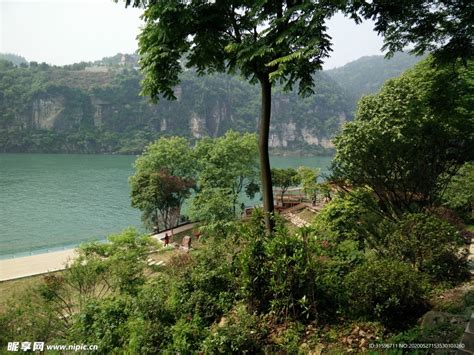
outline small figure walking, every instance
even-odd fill
[[[164,246],[168,246],[169,244],[169,240],[170,238],[167,232],[165,235],[164,242]]]

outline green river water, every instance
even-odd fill
[[[130,207],[128,177],[133,174],[133,166],[134,156],[100,155],[7,154],[0,154],[0,258],[5,258],[72,247],[82,242],[97,239],[102,239],[109,234],[119,232],[130,225],[141,229],[140,212]],[[272,167],[297,167],[302,165],[321,168],[325,170],[331,161],[330,157],[271,157]]]

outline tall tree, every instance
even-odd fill
[[[245,133],[244,135],[234,131],[228,131],[224,136],[215,139],[207,138],[200,140],[196,145],[194,153],[197,162],[199,173],[198,185],[200,190],[219,189],[227,190],[232,202],[232,207],[234,218],[236,214],[236,206],[239,201],[239,196],[244,190],[249,198],[253,197],[249,190],[252,190],[258,177],[258,157],[257,138],[255,134]],[[205,202],[207,199],[196,199],[195,201]]]
[[[132,190],[131,193],[131,204],[142,211],[142,219],[147,225],[160,226],[166,229],[176,226],[177,222],[179,221],[181,206],[186,198],[189,197],[191,188],[195,186],[194,180],[185,178],[178,176],[171,176],[165,168],[157,172],[149,171],[138,171],[130,180]]]
[[[320,171],[319,169],[315,169],[303,166],[300,166],[297,171],[299,178],[301,182],[303,193],[312,200],[313,204],[315,204],[317,199],[318,194],[322,189],[321,185],[317,181],[318,176]]]
[[[300,182],[300,177],[295,169],[291,168],[272,168],[271,171],[272,175],[272,179],[273,185],[280,188],[280,195],[282,206],[285,192],[286,193],[289,187],[298,185]]]
[[[272,212],[274,207],[268,145],[271,111],[272,84],[278,79],[288,91],[298,82],[300,94],[304,95],[312,93],[313,79],[312,73],[321,68],[324,59],[330,51],[330,38],[326,33],[325,20],[332,16],[341,3],[337,1],[306,1],[294,0],[258,1],[238,0],[216,1],[193,0],[187,1],[167,0],[159,1],[125,0],[126,4],[145,8],[143,16],[145,23],[139,36],[140,67],[145,77],[143,81],[142,92],[155,100],[162,96],[168,99],[175,99],[173,87],[179,83],[179,76],[186,67],[195,67],[199,74],[218,72],[239,73],[253,83],[259,82],[261,89],[261,107],[259,131],[259,145],[262,192],[267,232],[271,232],[273,228]]]
[[[192,152],[185,138],[176,137],[163,138],[149,145],[141,156],[135,162],[135,174],[128,179],[131,186],[131,205],[141,210],[143,220],[147,226],[155,225],[166,228],[173,227],[180,214],[181,207],[195,185],[194,181],[196,172]]]

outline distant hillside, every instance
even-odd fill
[[[28,63],[23,58],[13,55],[3,55],[8,61],[0,59],[0,152],[129,153],[139,153],[147,143],[162,136],[180,135],[195,139],[207,136],[220,136],[230,129],[253,132],[257,130],[260,102],[259,88],[239,78],[223,74],[199,77],[192,71],[183,72],[181,84],[175,90],[178,100],[173,102],[162,100],[156,105],[149,103],[148,98],[139,96],[141,76],[138,70],[138,55],[118,54],[93,62],[83,62],[61,67],[33,62]],[[307,98],[301,98],[295,92],[285,93],[278,87],[274,88],[272,105],[273,109],[269,145],[275,151],[283,154],[287,151],[311,153],[323,153],[332,148],[331,138],[338,132],[342,122],[352,119],[357,100],[364,94],[377,91],[386,79],[397,76],[420,59],[405,55],[398,55],[389,61],[380,56],[362,58],[343,67],[315,74],[315,94]],[[22,64],[18,66],[11,61]]]
[[[259,88],[239,78],[223,74],[199,77],[192,71],[183,72],[181,84],[174,90],[179,100],[172,102],[164,100],[155,105],[149,103],[148,98],[139,96],[141,75],[136,69],[136,56],[119,55],[92,63],[84,62],[62,67],[50,66],[44,63],[31,62],[29,67],[17,67],[6,61],[0,61],[0,151],[7,152],[126,153],[139,153],[147,143],[161,136],[180,135],[195,139],[207,136],[220,136],[230,129],[253,132],[257,130],[260,102]],[[273,114],[269,145],[276,149],[321,152],[332,147],[331,138],[349,117],[348,100],[345,93],[333,80],[323,73],[316,73],[316,95],[302,99],[294,92],[285,94],[276,86],[273,97]]]
[[[18,66],[23,63],[23,64],[27,64],[28,62],[25,58],[18,55],[13,54],[9,53],[0,53],[0,60],[6,60],[11,62],[15,65]]]
[[[351,108],[355,109],[358,100],[364,95],[377,92],[385,81],[391,78],[399,76],[399,75],[422,59],[423,58],[403,53],[398,53],[390,59],[386,59],[382,56],[368,56],[362,57],[341,67],[325,71],[325,73],[335,80],[346,92],[351,101]]]

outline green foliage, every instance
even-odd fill
[[[233,251],[228,249],[223,242],[216,240],[214,243],[206,245],[204,249],[200,250],[198,256],[187,259],[176,275],[174,282],[169,291],[169,301],[173,311],[179,318],[193,316],[198,316],[209,324],[216,320],[230,309],[236,296],[235,292],[236,282],[232,267],[230,260],[233,256]]]
[[[144,152],[135,162],[135,174],[129,180],[131,187],[131,205],[142,210],[142,219],[148,227],[161,226],[165,229],[175,226],[179,220],[181,207],[186,198],[190,196],[191,189],[195,187],[194,179],[196,171],[193,162],[192,152],[186,139],[177,137],[163,138],[149,145]]]
[[[186,178],[193,178],[195,173],[194,161],[190,146],[186,138],[175,136],[176,137],[162,138],[148,145],[141,156],[135,161],[135,168],[139,171],[158,171],[161,169],[166,169],[169,174]]]
[[[387,259],[372,259],[363,264],[347,275],[345,282],[347,290],[350,310],[353,314],[369,320],[378,320],[390,327],[403,327],[410,323],[423,313],[427,306],[427,294],[428,286],[427,281],[423,274],[417,272],[408,265],[399,261]]]
[[[316,242],[316,246],[315,251],[312,256],[315,260],[318,270],[315,281],[317,288],[317,294],[316,301],[319,308],[319,319],[333,321],[340,313],[347,313],[347,297],[346,286],[344,282],[345,276],[355,268],[365,261],[366,257],[356,241],[350,240],[346,240],[339,243],[331,242],[318,236]]]
[[[280,188],[281,192],[280,191],[281,202],[283,203],[284,194],[288,189],[289,187],[293,186],[297,186],[301,181],[300,177],[298,173],[295,169],[291,168],[271,168],[272,181],[272,185]]]
[[[253,354],[262,352],[263,345],[267,334],[267,330],[261,320],[254,314],[249,313],[245,305],[239,304],[223,317],[220,322],[211,328],[211,333],[204,341],[202,345],[204,353],[211,354],[221,353],[230,354]]]
[[[307,167],[302,166],[298,168],[297,172],[303,189],[303,193],[315,203],[319,192],[321,191],[321,187],[317,180],[319,173],[319,169],[314,169]]]
[[[79,341],[83,343],[97,344],[100,350],[106,353],[110,353],[117,352],[125,347],[128,336],[128,325],[127,321],[130,315],[130,311],[127,300],[121,297],[116,298],[110,298],[101,300],[100,302],[96,301],[89,302],[82,311],[82,312],[74,316],[76,318],[68,335],[71,341]]]
[[[361,318],[380,321],[390,328],[409,327],[426,306],[426,298],[430,286],[427,282],[427,270],[416,271],[411,265],[401,261],[405,256],[377,259],[352,239],[326,239],[310,228],[302,228],[295,234],[289,233],[277,217],[275,235],[267,236],[261,211],[257,211],[248,223],[243,223],[232,233],[235,238],[206,238],[199,248],[187,253],[179,253],[166,262],[166,269],[152,272],[145,263],[154,244],[131,229],[111,238],[108,244],[87,244],[79,250],[79,256],[67,270],[60,274],[49,275],[40,288],[15,301],[7,311],[0,315],[0,324],[5,330],[0,336],[2,342],[21,337],[40,337],[47,342],[76,342],[98,344],[101,351],[109,353],[140,353],[179,352],[231,353],[296,352],[303,351],[299,346],[303,339],[307,342],[309,325],[340,321],[341,314],[345,321]],[[415,216],[422,226],[401,223],[400,231],[426,232],[428,226],[446,232],[449,227],[437,220]]]
[[[252,309],[261,313],[271,312],[278,320],[293,319],[314,319],[317,313],[316,304],[316,287],[314,280],[318,271],[310,254],[313,245],[311,239],[302,239],[295,235],[289,235],[287,231],[278,224],[276,234],[269,237],[262,231],[263,225],[259,224],[243,234],[248,238],[244,249],[239,253],[240,277],[243,293]]]
[[[472,25],[472,2],[468,0],[461,0],[454,2],[446,0],[441,0],[434,3],[427,0],[422,0],[414,2],[399,2],[395,4],[383,1],[363,1],[349,2],[347,11],[352,12],[352,17],[360,21],[359,14],[362,18],[375,20],[374,30],[385,37],[383,49],[388,49],[388,54],[391,55],[408,47],[412,48],[411,53],[420,55],[426,52],[433,52],[437,60],[442,63],[455,61],[459,59],[466,61],[473,58],[474,48],[472,41],[473,30]]]
[[[399,78],[387,82],[379,94],[366,97],[360,101],[356,121],[346,124],[342,133],[335,140],[337,151],[333,168],[334,178],[341,183],[356,187],[370,187],[376,195],[384,213],[390,218],[398,217],[407,211],[418,211],[423,207],[436,204],[449,181],[451,177],[464,162],[473,159],[474,141],[470,132],[474,130],[473,81],[473,66],[471,62],[466,68],[458,64],[444,67],[433,67],[433,59],[429,57]]]
[[[157,100],[160,94],[167,98],[175,98],[172,87],[179,83],[179,75],[184,69],[181,63],[182,58],[187,67],[196,67],[199,74],[227,71],[233,73],[238,70],[244,77],[253,80],[271,77],[272,81],[279,79],[286,84],[285,88],[290,89],[298,80],[300,92],[309,92],[313,83],[312,73],[316,70],[321,69],[322,61],[328,54],[330,43],[325,31],[324,20],[332,15],[337,8],[334,3],[316,7],[313,2],[299,4],[296,9],[294,4],[276,3],[269,4],[263,3],[246,4],[238,1],[225,4],[193,2],[179,4],[169,1],[158,4],[143,4],[139,1],[127,1],[126,5],[145,6],[144,16],[145,24],[139,37],[140,66],[145,75],[142,92]],[[295,10],[299,13],[298,21],[293,19]]]
[[[379,209],[370,191],[363,189],[359,189],[351,192],[352,193],[339,194],[326,205],[315,218],[314,225],[320,237],[339,243],[345,240],[351,240],[358,241],[361,248],[365,246],[368,241],[370,245],[371,235],[376,233],[376,227],[382,218],[377,213]]]
[[[58,334],[67,330],[67,326],[65,325],[63,320],[58,320],[58,315],[61,314],[54,305],[44,304],[41,299],[38,288],[33,288],[21,294],[15,295],[15,297],[9,300],[6,305],[6,311],[0,313],[0,327],[2,330],[0,333],[0,345],[6,350],[7,343],[13,341],[30,341],[26,339],[59,339]]]
[[[277,351],[289,354],[298,354],[302,353],[301,349],[299,348],[299,344],[304,335],[305,327],[300,322],[289,323],[288,325],[279,336],[275,349]]]
[[[140,237],[136,231],[128,230],[121,234],[110,237],[110,243],[103,244],[95,243],[84,245],[78,251],[78,256],[64,272],[45,275],[41,285],[12,300],[6,313],[0,315],[0,323],[2,330],[0,340],[3,344],[14,339],[40,339],[46,342],[78,342],[98,344],[103,352],[110,352],[125,347],[129,332],[127,322],[132,316],[132,299],[144,285],[145,276],[146,259],[154,245],[147,237]],[[3,334],[11,338],[3,338]]]
[[[139,288],[145,281],[144,271],[146,266],[146,260],[149,252],[157,247],[156,242],[146,235],[140,235],[135,229],[127,229],[120,234],[108,236],[109,243],[97,243],[87,244],[81,247],[79,251],[79,257],[75,259],[72,268],[87,267],[90,263],[94,269],[108,273],[104,277],[112,288],[123,293],[131,294],[135,294]]]
[[[443,196],[443,201],[445,206],[456,211],[461,218],[467,223],[474,221],[474,163],[469,163],[464,164],[448,186]]]
[[[226,188],[204,188],[191,199],[191,204],[189,212],[192,219],[193,220],[201,221],[202,225],[200,228],[205,234],[214,236],[223,237],[233,230],[230,228],[235,222],[234,201],[239,197],[230,193]]]
[[[237,216],[239,201],[240,195],[244,192],[248,192],[248,196],[255,195],[257,185],[259,168],[258,163],[257,135],[248,133],[243,134],[233,131],[228,131],[223,137],[212,139],[208,138],[198,141],[194,150],[194,156],[198,164],[199,177],[198,181],[199,189],[195,198],[192,202],[192,209],[196,219],[215,223],[215,219],[220,219],[224,222]],[[220,198],[222,198],[222,212],[218,212]],[[229,212],[229,201],[231,204]]]
[[[205,339],[209,332],[206,326],[207,324],[201,320],[197,314],[184,319],[180,319],[168,330],[171,337],[171,342],[165,347],[166,351],[177,353],[192,353],[197,349],[199,349],[202,342]]]
[[[8,61],[12,63],[17,66],[19,66],[22,64],[28,64],[27,60],[24,57],[10,53],[0,53],[0,60],[3,60]]]
[[[460,234],[453,226],[433,215],[418,213],[420,214],[406,214],[396,225],[393,232],[386,237],[380,244],[378,250],[387,256],[396,260],[401,260],[411,265],[415,270],[420,271],[430,276],[431,280],[435,282],[447,281],[450,282],[456,282],[467,278],[467,261],[465,255],[459,255],[459,249],[464,246],[464,242]]]

